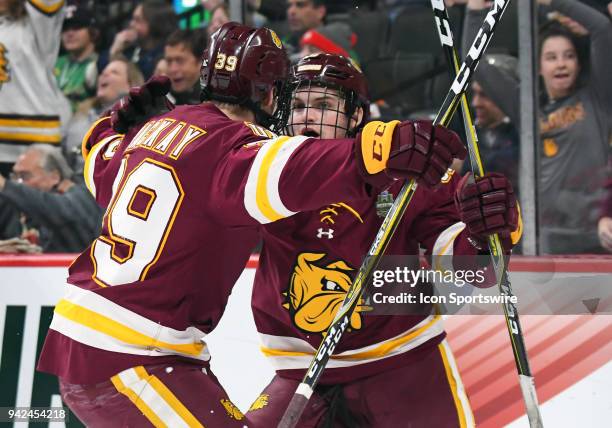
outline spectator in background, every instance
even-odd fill
[[[55,73],[59,87],[71,103],[73,113],[77,108],[79,103],[95,95],[96,83],[98,75],[97,64],[98,55],[95,49],[95,43],[99,35],[92,12],[85,8],[72,5],[67,7],[67,11],[62,30],[62,44],[66,54],[59,57],[55,65]]]
[[[101,113],[108,109],[119,99],[128,93],[130,88],[136,86],[141,86],[144,82],[144,77],[136,65],[124,58],[119,57],[112,60],[103,71],[100,76],[97,87],[95,109]]]
[[[195,27],[200,28],[207,28],[210,23],[212,10],[226,2],[223,0],[201,0],[200,4],[203,10],[202,21],[195,23]],[[189,28],[194,28],[194,26],[190,26],[192,25],[188,24]]]
[[[551,21],[556,21],[564,27],[568,29],[573,35],[577,37],[581,37],[588,36],[589,33],[587,29],[576,21],[567,16],[555,11],[554,11],[547,14],[547,19]]]
[[[298,60],[308,55],[318,53],[324,53],[340,55],[356,60],[356,55],[353,49],[357,41],[357,36],[351,29],[348,24],[341,22],[336,22],[306,31],[300,39],[300,47],[302,48]]]
[[[113,60],[108,64],[99,76],[97,87],[96,97],[88,102],[82,104],[70,123],[64,143],[64,152],[72,168],[80,176],[83,169],[83,159],[80,152],[82,139],[93,123],[118,100],[129,92],[130,87],[140,86],[144,83],[144,79],[138,67],[133,63],[122,57]]]
[[[211,17],[206,30],[208,37],[211,37],[213,33],[219,29],[224,24],[230,21],[228,8],[226,4],[221,3],[211,10]]]
[[[20,220],[20,216],[19,211],[9,204],[4,204],[0,203],[0,240],[5,240],[21,236],[23,229]]]
[[[544,254],[564,254],[597,253],[602,251],[597,234],[598,208],[604,195],[603,186],[606,179],[610,137],[612,133],[612,82],[609,77],[612,66],[612,26],[608,18],[590,7],[578,1],[568,0],[537,0],[542,4],[546,4],[549,11],[559,12],[587,29],[590,35],[590,64],[585,64],[580,59],[573,34],[556,22],[548,25],[539,35],[539,71],[543,92],[540,104],[540,139],[542,157],[539,161],[540,176],[538,200],[540,217],[540,246]],[[487,4],[481,0],[468,0],[464,34],[464,40],[473,40],[487,12]],[[503,84],[497,84],[494,88],[503,89]]]
[[[248,0],[248,5],[259,14],[264,17],[267,21],[281,21],[286,19],[286,13],[287,7],[286,0]]]
[[[487,171],[502,173],[510,180],[514,188],[518,193],[519,131],[519,89],[518,62],[516,58],[509,55],[498,54],[496,55],[486,55],[481,62],[475,73],[474,80],[471,86],[471,103],[475,116],[475,121],[479,142],[480,155]],[[469,171],[469,162],[465,162],[464,167],[464,172]]]
[[[287,8],[286,12],[289,29],[289,33],[282,39],[289,54],[297,53],[298,49],[297,47],[302,36],[307,31],[322,26],[325,22],[326,13],[327,13],[325,2],[324,0],[287,0]]]
[[[182,30],[178,30],[171,34],[166,42],[164,52],[164,57],[167,63],[168,73],[171,83],[170,99],[175,105],[192,104],[200,104],[200,78],[201,60],[206,44],[204,33],[202,31]]]
[[[72,173],[59,148],[39,144],[29,147],[14,165],[11,181],[0,175],[0,205],[10,204],[25,215],[25,225],[38,230],[38,243],[45,252],[79,252],[86,248],[97,235],[101,224],[102,212],[84,185],[75,184],[71,179]]]
[[[612,133],[612,83],[609,78],[612,67],[612,26],[609,19],[590,7],[577,1],[563,0],[538,0],[540,4],[550,5],[551,9],[559,12],[586,28],[590,35],[590,67],[579,60],[573,35],[557,25],[551,26],[540,33],[540,73],[545,91],[541,105],[540,127],[542,146],[542,157],[540,161],[540,183],[539,194],[542,248],[545,253],[590,253],[602,251],[597,235],[598,207],[605,193],[603,187],[606,179],[610,137]],[[582,69],[591,69],[587,80],[581,80]]]
[[[109,51],[101,54],[97,69],[102,70],[108,63],[111,58],[122,55],[137,64],[146,80],[152,75],[156,62],[163,54],[165,40],[169,34],[178,28],[176,15],[171,4],[162,0],[145,0],[135,8],[128,28],[117,33]]]
[[[166,60],[162,56],[157,62],[154,69],[154,75],[158,75],[168,76],[168,64]]]
[[[25,238],[19,238],[15,237],[7,240],[0,240],[0,253],[42,253],[42,248],[38,245],[31,242]]]
[[[63,15],[63,0],[0,0],[0,174],[8,174],[17,158],[31,143],[45,143],[60,147],[63,128],[71,116],[70,105],[57,86],[53,73],[53,68],[57,59]]]
[[[207,11],[212,12],[212,10],[221,5],[224,4],[224,0],[201,0],[202,5]]]
[[[287,0],[247,0],[247,5],[251,7],[259,13],[269,21],[278,21],[286,19]],[[364,9],[373,10],[376,6],[381,7],[380,1],[372,0],[335,0],[333,1],[325,2],[326,9],[326,15],[337,14],[346,14],[355,9]]]

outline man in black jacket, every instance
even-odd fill
[[[101,222],[102,212],[84,185],[76,184],[70,178],[72,173],[59,149],[45,145],[33,145],[20,157],[14,166],[10,181],[0,175],[0,212],[5,214],[6,223],[0,227],[12,229],[13,234],[15,230],[15,219],[18,218],[22,226],[20,237],[25,237],[41,246],[44,252],[80,252],[97,236]]]

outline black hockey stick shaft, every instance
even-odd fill
[[[403,185],[392,206],[385,218],[354,280],[351,285],[343,302],[326,333],[302,381],[298,386],[278,426],[280,428],[291,428],[295,427],[313,392],[321,375],[342,335],[349,324],[350,317],[359,299],[363,294],[373,271],[377,266],[417,188],[416,181],[413,179]],[[446,126],[452,117],[480,59],[486,49],[495,28],[507,6],[509,0],[496,0],[486,17],[481,28],[478,33],[470,51],[451,87],[433,123]]]
[[[517,309],[510,299],[513,295],[507,271],[507,260],[504,255],[499,236],[495,234],[489,238],[489,248],[495,270],[497,284],[501,294],[505,297],[503,305],[506,322],[516,366],[519,376],[519,381],[530,425],[533,428],[543,427],[534,381],[530,368],[527,351]],[[456,49],[454,43],[448,13],[445,6],[444,0],[431,0],[435,23],[438,31],[440,42],[447,58],[451,78],[455,78],[460,66]],[[477,134],[474,126],[465,92],[461,97],[461,104],[471,167],[474,176],[483,176],[485,172],[479,151]]]

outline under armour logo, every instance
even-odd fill
[[[320,228],[318,229],[317,238],[322,238],[323,236],[327,236],[328,239],[332,239],[333,237],[334,230],[332,229],[325,230],[322,228]]]

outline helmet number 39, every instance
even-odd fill
[[[223,69],[229,72],[233,72],[236,68],[237,62],[237,57],[233,55],[228,57],[226,54],[218,52],[214,67],[219,70]]]

